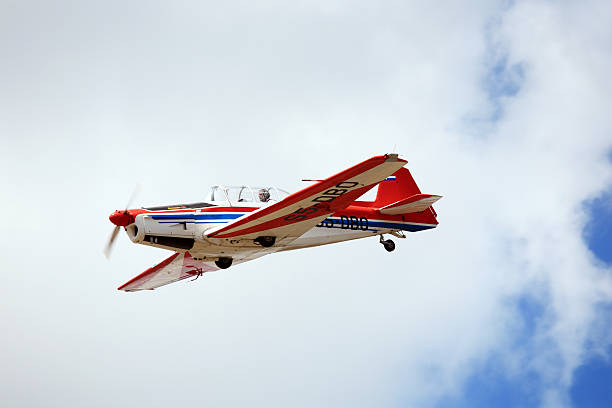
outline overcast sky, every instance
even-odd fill
[[[282,406],[477,406],[495,388],[496,406],[571,406],[577,370],[594,360],[606,361],[612,342],[612,268],[590,251],[585,225],[593,220],[590,201],[610,209],[612,124],[612,8],[608,1],[463,1],[423,2],[369,1],[233,2],[16,1],[0,0],[0,178],[3,188],[0,208],[5,215],[0,242],[0,398],[8,406]],[[123,233],[109,262],[102,249],[113,227],[107,215],[124,206],[137,182],[144,187],[134,206],[201,201],[212,184],[276,185],[291,191],[305,187],[300,178],[324,178],[373,155],[396,150],[403,156],[423,192],[445,196],[436,206],[441,226],[434,230],[411,234],[389,255],[374,238],[265,257],[252,262],[145,293],[122,293],[116,287],[170,255],[167,251],[132,244]]]

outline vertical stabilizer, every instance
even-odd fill
[[[407,198],[421,193],[409,170],[405,168],[401,168],[391,176],[379,183],[376,199],[374,202],[374,206],[380,208]]]

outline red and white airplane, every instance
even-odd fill
[[[106,248],[107,257],[119,230],[124,227],[131,242],[172,250],[174,254],[162,262],[137,276],[117,289],[126,291],[149,290],[187,278],[196,278],[206,272],[219,270],[275,252],[311,247],[379,235],[380,241],[388,252],[395,250],[394,241],[383,238],[383,234],[390,234],[399,238],[405,238],[403,231],[420,231],[434,228],[438,225],[437,215],[432,206],[441,196],[421,193],[410,173],[404,166],[407,162],[394,154],[373,157],[324,180],[307,180],[317,182],[293,194],[273,187],[236,187],[214,186],[207,201],[196,203],[113,211],[109,218],[116,226]],[[377,185],[378,190],[375,201],[356,201],[365,193]]]

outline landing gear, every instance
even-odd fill
[[[232,264],[233,260],[231,257],[219,257],[215,262],[216,265],[221,269],[225,269],[229,268]]]
[[[257,237],[254,241],[255,243],[260,245],[263,247],[271,247],[275,242],[276,237],[272,236],[259,236],[261,237]]]
[[[391,239],[385,240],[384,241],[383,235],[380,235],[380,239],[379,241],[389,253],[395,250],[395,243]]]
[[[389,239],[389,240],[384,241],[383,244],[384,248],[389,252],[391,252],[395,250],[395,245],[394,241],[393,241]]]

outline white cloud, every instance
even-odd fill
[[[609,187],[612,173],[606,157],[610,147],[610,6],[594,1],[587,5],[541,2],[447,4],[432,6],[389,2],[379,6],[313,2],[294,7],[276,3],[256,8],[193,3],[168,6],[81,5],[72,10],[40,4],[36,13],[19,4],[3,13],[1,49],[9,62],[0,68],[0,130],[3,144],[2,183],[6,186],[2,209],[10,214],[2,238],[3,327],[1,393],[16,406],[79,404],[166,404],[283,405],[423,406],[462,392],[464,381],[494,355],[514,378],[533,371],[543,379],[538,393],[543,405],[566,404],[572,373],[591,350],[598,350],[609,341],[599,304],[611,301],[610,271],[595,263],[580,236],[586,219],[581,203]],[[283,188],[299,189],[299,179],[324,177],[372,154],[388,151],[397,143],[423,191],[446,196],[438,205],[440,229],[412,235],[390,256],[373,239],[276,255],[208,276],[191,285],[179,284],[151,293],[126,295],[113,288],[165,256],[157,250],[131,246],[123,236],[110,265],[101,254],[110,229],[105,217],[125,202],[136,181],[143,181],[142,204],[201,199],[208,184],[277,182]],[[517,94],[494,100],[483,87],[493,55],[523,69]],[[514,300],[527,296],[543,306],[530,337]],[[482,118],[490,117],[497,103],[502,111],[497,121],[483,125]]]

